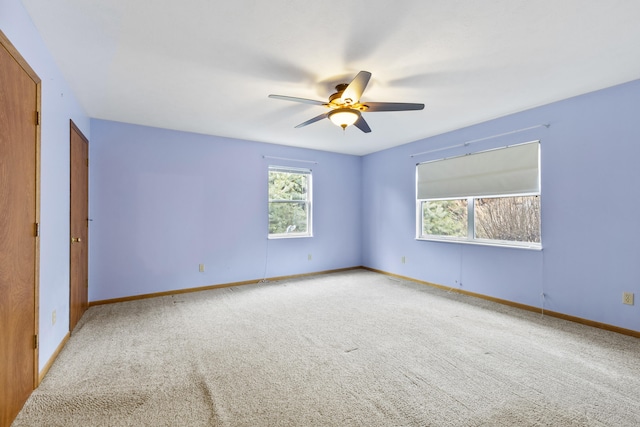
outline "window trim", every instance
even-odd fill
[[[307,230],[304,232],[282,233],[270,233],[269,228],[269,221],[267,224],[267,239],[285,239],[306,238],[313,237],[313,233],[312,220],[313,216],[312,211],[312,186],[313,188],[312,170],[308,168],[300,168],[284,166],[270,165],[269,164],[267,172],[267,217],[269,213],[269,207],[271,203],[303,203],[306,205],[307,219]],[[307,175],[307,195],[306,200],[287,200],[277,199],[271,200],[269,197],[269,190],[268,186],[269,180],[269,174],[272,172],[280,172]]]

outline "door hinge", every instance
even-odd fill
[[[40,225],[39,223],[35,223],[35,236],[38,237],[40,236]]]
[[[35,114],[36,112],[36,125],[38,125],[39,127],[41,120],[41,116],[40,111],[36,111]]]
[[[86,162],[87,168],[89,165],[89,160],[87,157]]]
[[[34,340],[34,349],[38,349],[38,335],[35,335],[33,336]]]

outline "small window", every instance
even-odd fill
[[[416,168],[418,221],[417,239],[456,241],[460,242],[520,246],[541,248],[539,141],[527,143],[461,156],[427,162],[418,164]]]
[[[312,237],[311,211],[311,170],[282,167],[269,166],[269,238]]]

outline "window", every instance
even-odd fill
[[[466,199],[456,199],[452,200],[438,200],[424,201],[422,205],[422,213],[423,217],[422,224],[422,235],[429,235],[463,237],[467,236],[468,222],[468,211]]]
[[[540,243],[540,209],[539,196],[529,196],[504,197],[496,198],[475,198],[475,218],[474,226],[476,239],[484,239],[531,243]]]
[[[312,236],[311,211],[311,170],[282,167],[269,166],[269,238],[308,237]]]
[[[439,240],[531,247],[539,248],[541,243],[540,221],[539,141],[466,155],[417,164],[417,181],[418,239]]]

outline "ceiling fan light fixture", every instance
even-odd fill
[[[341,108],[333,111],[329,113],[328,117],[332,122],[338,126],[343,128],[343,131],[347,127],[354,124],[360,117],[360,113],[359,111],[347,108]]]

